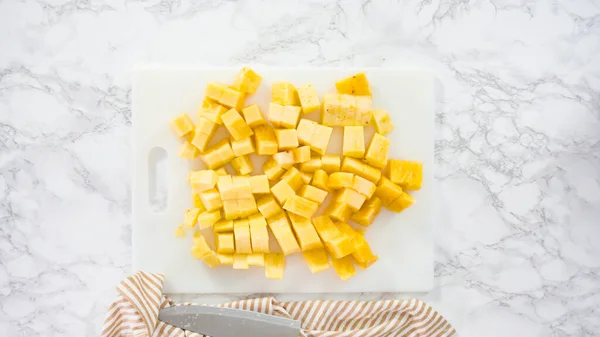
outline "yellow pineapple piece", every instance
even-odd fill
[[[363,158],[365,153],[364,132],[364,128],[361,126],[344,126],[343,141],[343,155],[358,158]]]
[[[305,119],[301,119],[298,124],[297,130],[297,134],[298,138],[300,144],[306,145],[310,145],[312,143],[314,134],[315,134],[317,129],[318,123],[311,120]]]
[[[211,211],[216,210],[221,208],[223,204],[222,203],[221,197],[218,190],[214,188],[208,190],[200,192],[200,197],[204,206],[207,211]]]
[[[354,179],[354,174],[346,172],[332,172],[329,176],[327,183],[328,188],[333,190],[352,187]]]
[[[214,233],[218,233],[233,232],[233,220],[221,220],[214,224],[212,229]]]
[[[341,107],[341,95],[333,93],[328,93],[324,95],[323,102],[323,108],[321,111],[321,118],[320,122],[324,125],[329,126],[337,126],[341,125],[340,115]]]
[[[249,137],[239,140],[231,140],[231,146],[235,156],[238,157],[246,155],[248,155],[255,152],[255,149],[254,144],[251,137]]]
[[[356,103],[356,97],[352,95],[342,94],[341,97],[341,103],[339,115],[340,123],[341,126],[345,126],[360,125],[360,121],[356,119],[358,109]]]
[[[204,155],[203,159],[208,169],[215,169],[219,167],[223,166],[231,161],[235,156],[228,140],[224,139],[218,143],[213,147],[207,150]]]
[[[233,269],[241,270],[245,269],[249,269],[248,256],[248,254],[235,253],[234,255],[233,253]]]
[[[193,193],[192,196],[192,201],[193,205],[195,208],[199,208],[201,212],[205,211],[207,209],[205,209],[201,199],[199,193]]]
[[[275,129],[274,132],[278,145],[279,151],[287,150],[297,148],[299,144],[298,142],[297,131],[294,129]]]
[[[384,168],[387,163],[388,156],[388,152],[391,142],[391,141],[378,133],[374,134],[368,147],[364,158],[367,163],[373,166],[381,169]]]
[[[302,251],[307,251],[315,249],[322,248],[323,246],[317,232],[316,231],[309,218],[306,218],[292,213],[288,213],[289,218],[291,222],[292,228],[300,247]]]
[[[230,265],[232,266],[234,262],[234,254],[226,254],[216,253],[217,257],[221,265]]]
[[[226,220],[231,220],[241,218],[241,213],[238,204],[238,200],[236,199],[230,199],[228,200],[223,200],[223,209],[224,215]]]
[[[201,151],[201,152],[205,150],[217,129],[217,124],[210,120],[202,116],[200,116],[197,123],[193,138],[190,142],[193,145]]]
[[[259,214],[255,214],[248,218],[250,228],[250,232],[252,251],[255,253],[270,253],[269,242],[269,236],[267,228],[267,223],[265,218]]]
[[[251,197],[247,198],[237,199],[238,207],[240,210],[240,217],[244,218],[254,214],[258,212],[258,210],[256,202],[254,198]]]
[[[299,252],[300,248],[293,233],[288,219],[285,213],[281,213],[281,214],[273,218],[267,220],[269,228],[270,228],[284,255],[288,255]]]
[[[183,225],[179,225],[175,231],[174,234],[177,238],[178,237],[182,238],[187,236],[187,234],[183,228]]]
[[[296,214],[303,217],[309,218],[313,216],[316,212],[319,206],[317,203],[297,195],[292,195],[288,198],[287,198],[282,208],[290,212]]]
[[[231,254],[235,252],[235,247],[234,234],[232,233],[220,233],[215,235],[216,249],[217,252],[220,253]]]
[[[272,195],[267,195],[262,197],[257,200],[257,206],[259,211],[264,217],[268,219],[276,216],[284,210],[281,207],[275,200]]]
[[[324,155],[326,151],[332,134],[333,128],[325,126],[318,124],[316,132],[313,136],[312,144],[310,144],[311,148],[314,151],[322,155]]]
[[[387,207],[391,205],[395,200],[402,196],[402,192],[403,192],[401,187],[395,184],[388,179],[383,176],[380,181],[374,194],[374,196],[378,197],[381,201],[383,205]]]
[[[235,244],[236,253],[243,254],[247,254],[252,253],[250,231],[249,223],[248,219],[241,219],[239,220],[234,220],[233,224],[234,228],[234,232]]]
[[[423,167],[421,162],[417,162],[411,161],[390,159],[388,162],[389,164],[389,177],[392,182],[399,185],[405,189],[414,190],[418,190],[421,188],[422,180],[422,173]]]
[[[247,256],[247,260],[249,265],[252,266],[263,266],[265,265],[265,261],[264,258],[265,254],[263,253],[252,253]]]
[[[319,236],[323,242],[328,242],[341,235],[341,233],[334,223],[328,215],[320,215],[312,219],[312,223]]]
[[[276,180],[280,178],[281,176],[285,171],[285,169],[278,164],[273,158],[270,158],[264,162],[263,166],[263,170],[264,174],[268,177],[269,180]]]
[[[201,170],[195,171],[190,172],[189,177],[189,182],[192,188],[197,191],[204,191],[209,189],[214,188],[217,182],[217,177],[216,173],[212,170]]]
[[[221,200],[225,201],[226,200],[233,200],[237,199],[237,189],[233,182],[232,176],[229,175],[217,176],[217,188],[220,194]]]
[[[196,226],[198,215],[199,215],[201,210],[198,208],[193,208],[185,211],[184,221],[183,222],[183,226],[188,229],[192,229]]]
[[[284,128],[293,129],[297,127],[300,118],[301,112],[301,108],[298,106],[294,106],[288,105],[290,106],[284,106],[282,116],[281,114],[280,126]]]
[[[227,87],[227,85],[221,83],[215,82],[211,82],[207,84],[205,91],[205,96],[210,99],[216,101],[220,101],[221,97],[222,96],[224,91]]]
[[[255,93],[260,85],[261,81],[262,81],[262,77],[248,67],[243,67],[237,75],[232,86],[235,89],[246,94],[250,95]]]
[[[278,152],[278,144],[274,134],[273,130],[270,126],[266,125],[262,125],[254,129],[255,137],[256,153],[259,155],[272,155]]]
[[[200,235],[194,240],[194,245],[191,249],[191,253],[194,258],[201,260],[211,268],[215,267],[220,266],[220,261],[216,254],[208,245],[205,240],[205,238]]]
[[[356,274],[356,271],[352,262],[351,256],[346,256],[338,259],[333,258],[331,262],[334,269],[341,279],[345,281],[347,280]]]
[[[190,143],[186,141],[187,142],[183,142],[180,146],[179,157],[186,159],[190,159],[189,160],[197,158],[200,154],[200,151],[195,146]]]
[[[297,190],[304,184],[303,179],[300,173],[296,168],[292,166],[288,169],[286,171],[281,177],[280,179],[287,182],[290,187],[295,191]]]
[[[210,99],[205,99],[202,105],[198,111],[198,115],[200,118],[204,118],[218,125],[222,125],[221,116],[229,109],[221,105],[217,102]]]
[[[217,175],[218,176],[222,176],[229,175],[229,174],[225,168],[224,166],[223,166],[219,168],[214,170]]]
[[[300,164],[300,171],[309,173],[314,172],[322,168],[322,162],[321,158],[314,158],[316,159],[311,159],[308,161],[304,162]]]
[[[173,132],[177,137],[182,138],[194,131],[194,125],[190,117],[186,114],[181,114],[169,122],[169,124]]]
[[[355,213],[351,216],[351,220],[352,220],[359,224],[363,226],[370,226],[373,222],[375,218],[380,212],[382,207],[382,203],[380,199],[374,196],[365,202],[359,211]]]
[[[357,175],[354,175],[353,182],[351,188],[356,191],[363,195],[367,198],[371,198],[374,193],[376,189],[376,185],[372,182],[364,178]]]
[[[313,274],[320,272],[324,270],[329,269],[329,259],[326,252],[324,248],[318,248],[308,251],[303,251],[302,253],[310,269]]]
[[[372,116],[372,97],[368,96],[355,96],[356,110],[356,116],[357,124],[362,125],[367,125],[371,124]]]
[[[275,253],[265,254],[264,260],[265,268],[265,277],[272,279],[283,279],[285,267],[285,258],[283,254]]]
[[[335,258],[339,258],[351,254],[354,249],[351,238],[343,234],[333,222],[330,217],[326,215],[324,215],[313,218],[313,225],[330,254]]]
[[[298,97],[304,114],[312,113],[312,112],[320,110],[320,101],[319,96],[315,87],[309,84],[297,87]]]
[[[269,181],[266,175],[262,173],[262,175],[251,176],[249,179],[252,194],[263,194],[270,193],[270,188]]]
[[[285,169],[289,168],[290,167],[294,164],[294,158],[292,153],[290,152],[279,152],[273,155],[273,160],[281,167]]]
[[[310,183],[312,180],[313,174],[306,172],[302,172],[301,170],[300,174],[302,178],[303,183],[306,185],[310,184]]]
[[[322,165],[322,169],[329,174],[340,171],[341,161],[341,156],[337,155],[323,155],[321,158]]]
[[[237,110],[232,108],[224,114],[221,117],[224,124],[227,129],[231,135],[235,140],[241,140],[249,137],[254,134],[252,130],[238,112]]]
[[[201,229],[209,228],[215,224],[221,217],[219,209],[211,211],[207,211],[200,213],[197,219],[200,230]]]
[[[310,146],[302,146],[291,150],[294,160],[295,163],[303,163],[307,162],[311,160],[311,153]]]
[[[302,197],[312,201],[320,205],[321,204],[323,203],[328,194],[328,192],[326,191],[310,185],[303,185],[298,192],[298,195]]]
[[[292,105],[298,105],[300,104],[297,93],[296,89],[292,83],[288,82],[274,82],[272,85],[272,96],[271,100],[276,103],[287,106]]]
[[[342,162],[341,171],[352,173],[356,175],[360,176],[374,183],[380,182],[381,174],[381,170],[371,166],[355,158],[349,157],[345,157]]]
[[[288,198],[294,195],[295,195],[295,190],[289,185],[287,181],[283,180],[280,180],[279,182],[274,185],[271,189],[271,194],[280,205],[283,205]]]
[[[413,197],[408,194],[404,192],[403,191],[400,197],[399,197],[390,204],[386,206],[388,209],[397,213],[398,213],[411,206],[414,204],[415,200]]]
[[[219,103],[224,106],[231,109],[233,108],[237,110],[243,109],[244,105],[245,97],[244,93],[228,87],[223,90],[221,97],[220,96]]]
[[[269,105],[268,114],[268,119],[272,126],[276,128],[281,128],[281,121],[283,118],[284,109],[284,105],[275,102],[271,102]]]
[[[352,254],[352,257],[357,261],[357,265],[363,269],[367,268],[371,265],[378,260],[378,256],[373,253],[368,243],[363,235],[357,234],[354,238],[354,242],[355,250]]]
[[[325,211],[325,214],[327,214],[333,219],[340,221],[348,221],[354,210],[346,203],[336,202],[331,202]]]
[[[232,176],[232,182],[234,186],[236,193],[236,198],[238,199],[251,198],[253,197],[249,177],[245,176]]]
[[[249,156],[246,155],[234,158],[231,162],[231,166],[233,167],[237,174],[242,175],[249,175],[253,170],[254,169],[251,161],[250,160]]]
[[[323,190],[328,191],[329,191],[329,187],[327,185],[328,180],[328,176],[326,172],[323,170],[319,169],[314,172],[311,184],[316,187]]]
[[[378,134],[385,135],[389,133],[394,130],[394,125],[387,111],[382,109],[372,110],[372,123],[375,129]]]
[[[343,79],[335,83],[335,85],[338,93],[342,94],[359,95],[363,95],[372,96],[370,86],[365,74],[361,72],[352,76]]]
[[[242,114],[245,120],[249,127],[254,128],[264,125],[268,124],[260,108],[255,104],[246,107],[242,110]]]

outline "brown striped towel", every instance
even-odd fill
[[[373,337],[379,336],[436,337],[455,336],[455,330],[442,316],[425,303],[417,299],[372,301],[322,301],[278,302],[272,296],[222,304],[223,307],[249,310],[302,321],[303,334],[308,337],[348,337],[352,336]],[[111,304],[102,331],[101,337],[200,337],[201,335],[180,329],[157,320],[159,309],[175,305],[192,305],[192,303],[174,303],[162,293],[164,278],[162,274],[138,272],[120,283],[117,288],[119,295],[116,301]]]

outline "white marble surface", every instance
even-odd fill
[[[441,98],[437,109],[436,174],[439,191],[435,290],[421,297],[443,313],[464,336],[600,336],[600,65],[600,2],[596,0],[540,0],[314,1],[310,2],[268,1],[106,0],[0,0],[0,336],[96,336],[117,282],[130,272],[131,249],[129,132],[131,124],[129,78],[132,65],[140,61],[222,65],[259,62],[274,65],[351,66],[424,65],[437,71]],[[360,298],[390,298],[395,294],[362,294]],[[197,301],[222,301],[219,296],[200,296]]]

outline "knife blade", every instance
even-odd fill
[[[300,337],[301,322],[296,320],[288,319],[246,310],[194,305],[192,306],[175,306],[159,310],[159,320],[185,330],[215,337],[237,337],[241,336],[256,337]]]

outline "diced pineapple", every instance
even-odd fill
[[[249,156],[246,155],[234,158],[231,162],[232,167],[233,167],[237,174],[242,175],[249,175],[253,170],[254,169],[251,161],[250,160]]]
[[[269,236],[267,228],[267,223],[264,217],[260,215],[256,214],[248,218],[250,229],[252,251],[256,253],[270,253],[269,244]]]
[[[418,190],[421,188],[422,180],[422,173],[423,167],[421,162],[390,159],[388,162],[389,164],[389,177],[391,181],[397,184],[406,189],[413,190]]]
[[[200,150],[201,152],[205,150],[217,129],[217,125],[212,121],[202,116],[200,116],[197,123],[193,138],[190,143]]]
[[[229,109],[221,105],[217,102],[210,99],[205,99],[202,105],[198,111],[198,115],[200,118],[204,118],[218,125],[222,125],[221,116]]]
[[[201,229],[209,228],[215,224],[221,217],[219,209],[211,211],[207,211],[200,213],[197,219],[200,230]]]
[[[281,168],[286,169],[290,168],[294,163],[294,158],[292,153],[287,151],[285,152],[279,152],[273,155],[273,159]]]
[[[244,120],[236,109],[232,108],[224,114],[221,117],[224,124],[227,129],[231,135],[235,140],[241,140],[249,137],[253,135],[253,131]]]
[[[288,198],[294,195],[295,195],[295,190],[289,185],[287,181],[283,180],[280,180],[279,182],[274,185],[271,189],[271,194],[280,205],[283,205]]]
[[[297,148],[299,144],[298,142],[297,131],[294,129],[275,129],[274,132],[278,143],[278,147],[279,151],[282,151]]]
[[[223,90],[220,100],[219,98],[219,103],[224,106],[231,109],[233,108],[238,110],[242,110],[244,106],[245,97],[244,93],[238,91],[234,89],[228,87]]]
[[[317,233],[309,218],[302,217],[293,213],[288,213],[294,233],[302,251],[307,251],[315,249],[322,248],[323,246]]]
[[[356,119],[357,113],[356,97],[352,95],[342,94],[341,97],[341,102],[339,116],[341,126],[356,125],[360,125],[360,122]]]
[[[329,259],[326,252],[324,248],[319,248],[313,250],[307,251],[303,251],[302,253],[310,269],[313,274],[320,272],[329,268]]]
[[[351,256],[346,256],[338,259],[333,258],[331,262],[336,272],[342,280],[346,281],[357,273],[352,262]]]
[[[249,179],[250,184],[251,188],[251,192],[254,194],[263,194],[270,193],[270,188],[269,181],[266,175],[262,173],[262,175],[251,176]]]
[[[388,156],[388,152],[391,142],[391,141],[378,133],[374,134],[368,147],[364,158],[367,163],[373,166],[381,169],[384,168],[387,163]]]
[[[341,161],[341,156],[337,155],[323,155],[321,158],[322,165],[322,169],[329,174],[340,171]]]
[[[262,112],[257,104],[253,104],[242,109],[242,114],[245,120],[249,127],[254,128],[263,125],[268,124]]]
[[[311,159],[308,161],[304,162],[300,164],[300,171],[305,172],[314,172],[322,168],[322,163],[321,158],[314,158],[316,159]]]
[[[200,213],[200,209],[198,208],[193,208],[185,211],[185,214],[183,224],[185,228],[189,229],[193,229],[196,225],[198,216]]]
[[[207,211],[211,211],[216,210],[221,208],[223,204],[219,193],[216,188],[212,188],[212,189],[207,190],[200,193],[200,197],[204,206]]]
[[[223,92],[227,87],[227,85],[221,83],[215,82],[211,82],[207,84],[205,91],[205,96],[210,99],[216,101],[220,101],[222,94],[223,96]]]
[[[282,105],[299,105],[299,101],[298,97],[297,92],[293,84],[289,82],[276,82],[272,84],[272,102],[278,103]]]
[[[234,232],[233,231],[233,220],[221,220],[214,224],[212,229],[214,233]]]
[[[304,184],[303,179],[300,173],[296,168],[292,166],[282,175],[280,179],[287,182],[290,187],[295,191],[296,191]]]
[[[226,200],[233,200],[237,199],[237,188],[233,183],[232,176],[229,175],[217,176],[217,188],[220,194],[221,200],[225,201]]]
[[[228,140],[224,139],[218,143],[213,147],[207,150],[203,157],[203,161],[204,161],[208,169],[215,169],[219,167],[223,166],[231,161],[235,156]]]
[[[253,196],[249,177],[245,176],[232,176],[232,182],[235,188],[237,199],[252,198]]]
[[[265,263],[264,258],[265,254],[263,253],[252,253],[247,256],[247,260],[249,265],[252,266],[264,266]]]
[[[300,174],[302,178],[303,184],[308,185],[312,180],[313,174],[306,172],[302,172],[301,170]]]
[[[369,124],[371,119],[371,112],[370,114],[372,99],[368,96],[356,96],[345,94],[325,94],[323,101],[323,109],[321,113],[321,124],[328,126],[357,126]]]
[[[306,145],[310,145],[312,143],[313,137],[316,132],[318,124],[311,120],[305,119],[301,119],[298,124],[297,130],[297,134],[298,138],[300,144]]]
[[[374,194],[374,196],[378,197],[381,201],[384,206],[388,207],[397,199],[402,195],[402,188],[389,180],[388,178],[382,177],[380,181]]]
[[[291,150],[293,157],[294,161],[296,164],[301,163],[303,163],[311,160],[311,151],[309,146],[302,146]]]
[[[234,220],[233,224],[234,228],[235,247],[236,253],[243,254],[247,254],[252,253],[250,231],[249,223],[248,219],[242,219],[238,220]]]
[[[252,140],[252,137],[248,137],[237,141],[232,139],[231,142],[232,151],[233,151],[235,156],[238,157],[246,155],[248,155],[255,152],[255,149],[254,144]]]
[[[190,117],[186,114],[181,114],[169,122],[171,128],[175,135],[180,138],[185,138],[185,136],[194,131],[194,125]]]
[[[387,111],[382,109],[377,109],[372,111],[372,123],[377,133],[382,134],[380,135],[385,135],[389,133],[394,130],[394,125]]]
[[[183,228],[183,225],[179,225],[175,231],[174,234],[177,238],[178,237],[182,238],[187,236],[187,234]]]
[[[191,249],[191,253],[194,258],[201,260],[211,268],[219,266],[220,262],[215,252],[209,247],[204,238],[200,234],[194,242],[194,246]]]
[[[288,198],[287,198],[282,208],[290,212],[296,214],[303,217],[309,218],[313,216],[316,212],[319,206],[317,203],[297,195],[292,195]]]
[[[284,255],[288,255],[299,252],[300,248],[291,229],[290,224],[287,217],[285,213],[281,213],[279,216],[269,219],[267,219],[269,227],[274,236],[278,243]]]
[[[224,215],[226,220],[231,220],[241,218],[241,215],[237,199],[230,199],[228,200],[223,200],[223,209]]]
[[[265,254],[264,260],[265,264],[265,277],[272,279],[283,279],[285,267],[285,258],[283,254],[275,253]]]
[[[304,114],[311,113],[320,109],[320,101],[319,96],[315,87],[309,84],[297,87],[298,97]]]
[[[328,188],[333,190],[352,187],[354,179],[354,174],[346,172],[332,172],[329,176],[327,183]]]
[[[324,242],[327,249],[333,257],[338,258],[351,254],[353,250],[352,242],[350,238],[344,235],[327,215],[324,215],[313,218],[313,224],[322,241]]]
[[[401,196],[394,200],[391,204],[386,206],[389,210],[393,211],[398,213],[411,206],[414,204],[415,200],[413,197],[408,194],[404,192],[402,192]]]
[[[323,203],[328,194],[328,192],[326,191],[310,185],[303,185],[298,192],[298,195],[302,197],[317,203],[319,205]]]
[[[366,200],[365,196],[349,188],[342,188],[334,197],[334,202],[347,204],[354,212],[358,211]]]
[[[257,200],[257,206],[259,211],[264,217],[268,219],[274,217],[280,213],[284,211],[279,204],[275,200],[272,195],[267,195],[262,197]]]
[[[332,240],[341,235],[341,233],[334,223],[328,215],[320,215],[312,219],[312,223],[319,236],[323,242],[327,242]]]
[[[263,170],[264,174],[268,177],[269,180],[276,180],[280,178],[281,176],[285,171],[285,169],[278,164],[273,158],[270,158],[264,162],[263,166]]]
[[[226,254],[216,253],[217,257],[221,265],[230,265],[232,266],[234,262],[234,254]]]
[[[333,258],[341,258],[348,255],[352,254],[355,250],[352,239],[342,233],[338,236],[331,240],[325,243],[326,248]]]
[[[365,153],[364,132],[364,128],[361,126],[344,126],[343,141],[343,155],[358,158],[363,158]]]
[[[321,124],[331,126],[336,126],[341,125],[340,115],[341,107],[341,95],[333,93],[328,93],[324,95],[323,102],[323,108],[321,111]]]
[[[323,170],[319,169],[314,172],[311,184],[316,187],[323,190],[328,191],[329,191],[329,187],[327,185],[328,180],[328,176],[326,172]]]
[[[312,143],[310,145],[313,150],[314,151],[322,155],[326,152],[331,136],[333,128],[325,126],[318,124],[316,132],[313,137]]]
[[[356,96],[355,98],[357,111],[356,112],[356,117],[358,124],[363,125],[367,125],[371,124],[372,116],[372,96]]]
[[[380,182],[381,174],[381,170],[371,166],[355,158],[349,157],[345,157],[342,163],[341,170],[345,172],[353,173],[366,179],[374,183]]]
[[[202,170],[198,171],[194,171],[190,172],[189,177],[189,182],[192,188],[197,191],[204,191],[209,189],[214,188],[217,182],[217,177],[216,173],[212,170]]]
[[[360,176],[356,175],[354,175],[353,182],[351,188],[365,196],[367,198],[371,198],[371,197],[374,193],[376,189],[376,185],[372,182]]]
[[[248,254],[236,253],[234,254],[233,255],[233,269],[241,270],[245,269],[249,269],[248,256]]]
[[[206,210],[204,207],[204,206],[200,197],[199,193],[193,193],[192,196],[192,201],[193,205],[195,208],[199,208],[202,212]]]
[[[222,167],[215,169],[214,170],[217,175],[218,176],[222,176],[229,175],[229,174],[226,169],[225,166],[222,166]]]
[[[258,212],[258,210],[256,202],[254,198],[251,197],[247,198],[237,199],[238,207],[240,210],[240,217],[243,218],[247,217],[254,214]]]
[[[189,160],[197,158],[200,154],[200,151],[195,146],[190,143],[186,141],[187,142],[183,142],[180,146],[179,157],[186,159],[190,159]]]
[[[246,94],[250,95],[255,93],[260,85],[261,81],[262,81],[262,77],[255,72],[249,67],[243,67],[237,75],[232,86],[235,89]]]
[[[271,124],[276,128],[280,128],[281,126],[281,121],[283,117],[284,107],[284,105],[275,102],[271,102],[269,105],[268,114],[268,119]]]
[[[228,254],[236,252],[235,251],[235,247],[234,234],[232,233],[220,233],[215,235],[216,249],[217,253],[224,253]]]
[[[262,125],[254,129],[255,137],[256,153],[259,155],[272,155],[278,152],[278,144],[274,134],[273,130],[270,126],[266,125]]]
[[[359,95],[363,95],[372,96],[370,86],[366,77],[365,73],[359,73],[352,76],[343,79],[335,83],[335,85],[338,93],[342,94]]]
[[[332,219],[339,221],[348,221],[352,214],[353,210],[348,204],[339,202],[331,202],[325,211],[325,213],[329,215]]]
[[[382,203],[380,199],[374,196],[366,201],[358,212],[354,213],[351,217],[351,221],[352,220],[363,226],[370,226],[373,222],[375,218],[380,212],[382,207]]]

